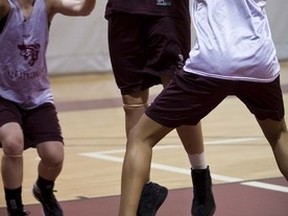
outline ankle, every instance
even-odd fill
[[[38,187],[40,191],[52,191],[54,187],[54,181],[52,181],[42,178],[44,177],[38,176],[38,178],[36,182],[36,186]]]
[[[22,187],[21,187],[14,189],[10,189],[4,188],[6,204],[7,206],[7,210],[10,212],[14,212],[23,211],[23,206],[21,194],[22,194]]]

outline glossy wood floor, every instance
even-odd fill
[[[51,77],[51,81],[62,127],[66,145],[65,149],[66,155],[64,169],[56,184],[57,196],[60,201],[89,197],[102,197],[110,195],[118,195],[120,191],[120,182],[121,164],[124,152],[125,141],[124,128],[124,117],[119,92],[115,84],[111,73],[92,74],[85,75],[57,76]],[[254,118],[239,100],[230,96],[202,121],[205,144],[206,158],[211,170],[214,184],[271,178],[282,176],[278,170],[270,148],[263,136]],[[151,179],[166,186],[171,189],[191,187],[191,180],[189,170],[189,165],[186,155],[175,132],[171,132],[155,149],[153,159],[153,166]],[[25,161],[23,191],[23,199],[26,204],[37,203],[30,192],[37,175],[36,171],[38,159],[35,150],[31,149],[24,152]],[[288,106],[288,63],[282,63],[282,84],[286,109]],[[0,207],[5,206],[2,182],[0,180]],[[151,89],[151,99],[160,91],[162,87],[158,86]]]

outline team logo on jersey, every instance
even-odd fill
[[[33,66],[36,61],[38,58],[38,56],[40,48],[40,44],[36,43],[35,44],[25,45],[26,44],[18,45],[18,49],[20,50],[20,55],[24,57],[24,58],[30,66]]]
[[[171,6],[172,3],[171,0],[156,0],[156,5],[159,6]]]

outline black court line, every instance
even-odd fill
[[[123,105],[122,100],[119,95],[119,98],[97,99],[91,100],[75,101],[57,102],[56,100],[56,106],[58,111],[60,112],[75,111],[83,110],[102,109],[109,108],[122,107]],[[286,84],[281,86],[282,88],[283,94],[288,92],[288,84]],[[155,95],[151,95],[149,98],[149,102],[150,102],[157,96]]]

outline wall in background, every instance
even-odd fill
[[[53,20],[50,30],[50,41],[47,53],[48,68],[50,74],[93,73],[111,72],[111,68],[107,40],[107,22],[104,18],[104,13],[106,0],[98,0],[94,11],[87,17],[69,17],[58,15]],[[279,60],[288,59],[288,27],[287,23],[288,17],[288,0],[268,0],[268,4],[266,8],[275,45],[277,49]]]

